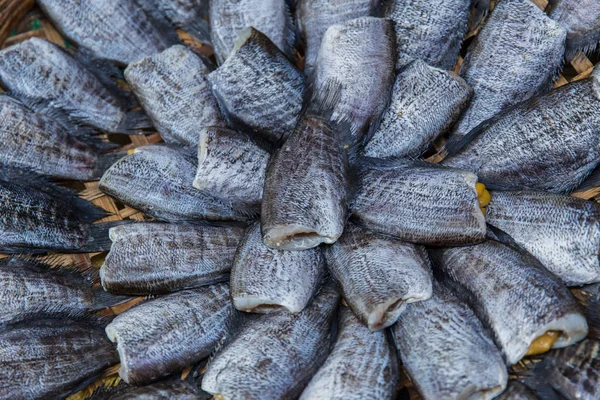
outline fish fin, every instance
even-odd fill
[[[579,184],[575,190],[575,192],[583,192],[594,189],[600,187],[600,164]]]
[[[470,5],[474,8],[471,18],[470,17],[468,32],[472,32],[478,27],[489,12],[490,8],[490,0],[472,0]]]
[[[100,223],[91,225],[91,231],[88,243],[76,251],[79,252],[86,253],[91,252],[101,252],[110,250],[112,243],[109,237],[109,230],[113,227],[133,223],[133,220],[123,220],[119,221],[113,221]]]
[[[132,134],[141,134],[145,133],[141,130],[148,129],[152,129],[153,125],[150,119],[142,109],[127,112],[122,120],[116,129],[114,133],[119,133],[131,135]]]
[[[101,155],[98,160],[93,176],[98,179],[104,174],[104,172],[120,159],[127,155],[127,152],[121,151],[119,152],[115,152]]]
[[[136,296],[130,296],[116,295],[105,291],[101,285],[96,287],[92,288],[92,299],[93,303],[92,310],[94,311],[98,311],[103,309],[109,307],[124,303],[133,299]]]
[[[145,8],[140,7],[138,11],[145,14],[151,22],[154,27],[160,32],[161,36],[167,40],[170,46],[177,44],[181,44],[181,41],[177,33],[174,25],[163,15],[155,8],[143,7]]]
[[[200,18],[193,22],[180,27],[182,29],[188,33],[192,36],[197,40],[204,44],[212,45],[212,42],[210,32],[210,26],[207,20]]]

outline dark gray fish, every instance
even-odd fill
[[[125,78],[161,136],[166,142],[188,146],[197,145],[199,140],[199,128],[205,126],[225,126],[216,100],[213,96],[207,77],[209,70],[200,58],[192,51],[181,45],[176,45],[160,53],[140,60],[130,64],[125,71]]]
[[[486,221],[509,235],[519,245],[536,257],[544,266],[570,286],[600,282],[600,207],[598,203],[567,196],[542,192],[525,191],[498,192],[494,191],[490,194],[492,199],[487,208]]]
[[[525,385],[516,380],[510,380],[506,389],[496,400],[538,400],[538,397],[533,394]]]
[[[432,289],[430,261],[425,250],[421,247],[374,234],[348,222],[345,227],[344,233],[335,244],[327,248],[326,252],[329,270],[339,283],[345,300],[356,316],[373,331],[383,329],[395,323],[399,315],[409,303],[425,300],[431,297]]]
[[[165,19],[171,23],[174,27],[182,29],[200,41],[206,43],[210,42],[210,30],[208,20],[208,16],[209,0],[134,0],[151,15],[155,15],[158,19]]]
[[[320,247],[303,251],[288,251],[271,249],[263,243],[259,224],[257,223],[248,229],[238,248],[231,273],[231,295],[235,308],[242,311],[262,313],[267,313],[283,309],[293,313],[299,313],[305,308],[320,285],[325,272],[325,258]]]
[[[590,78],[560,87],[537,98],[530,99],[500,114],[481,125],[464,138],[465,145],[457,144],[457,151],[451,150],[449,156],[441,163],[447,166],[468,170],[477,174],[481,182],[492,189],[512,190],[517,189],[531,189],[559,193],[567,193],[575,189],[579,184],[600,163],[600,80]]]
[[[396,343],[404,368],[424,400],[451,399],[490,399],[500,394],[507,385],[508,374],[500,353],[471,309],[454,295],[449,288],[434,280],[433,295],[429,300],[410,304],[400,316],[394,330]]]
[[[246,27],[252,27],[266,35],[274,45],[290,58],[294,53],[295,31],[292,17],[286,0],[209,0],[211,37],[216,59],[222,65],[238,46],[238,36]]]
[[[82,389],[101,376],[105,369],[118,363],[118,356],[113,346],[106,337],[102,329],[88,322],[74,322],[63,319],[59,320],[40,320],[19,325],[10,330],[0,334],[0,358],[2,365],[0,372],[0,397],[6,399],[33,399],[43,398],[52,399],[63,398]]]
[[[127,65],[144,57],[158,53],[178,42],[177,33],[163,22],[155,21],[133,0],[38,0],[38,4],[62,34],[72,42],[76,43],[97,58],[111,61],[123,65]]]
[[[330,128],[328,122],[323,119],[308,115],[303,118],[285,143],[273,156],[267,170],[262,206],[261,221],[263,240],[268,247],[284,250],[303,250],[318,246],[322,243],[332,244],[341,236],[347,215],[347,157],[340,134]]]
[[[88,400],[210,400],[211,396],[197,388],[193,382],[181,381],[179,377],[175,377],[169,380],[156,382],[145,386],[133,386],[123,383],[120,384],[114,388],[99,388]]]
[[[233,128],[247,131],[271,141],[277,141],[289,134],[296,124],[302,108],[305,89],[305,77],[274,44],[267,36],[252,27],[241,31],[231,56],[216,70],[209,75],[214,93],[229,125]],[[285,0],[276,0],[282,4]]]
[[[391,22],[381,18],[363,17],[348,21],[344,24],[330,26],[324,34],[318,53],[312,85],[313,96],[316,103],[321,105],[325,110],[332,109],[331,120],[348,123],[351,139],[357,143],[377,120],[388,105],[394,80],[394,34]]]
[[[382,116],[380,124],[365,148],[365,155],[377,158],[383,158],[395,156],[412,158],[420,156],[439,135],[447,131],[458,118],[461,112],[468,104],[472,95],[473,91],[464,80],[454,73],[429,66],[421,60],[415,60],[407,65],[397,76],[393,87],[390,105]]]
[[[270,156],[269,146],[264,146],[255,142],[246,133],[219,127],[205,127],[200,130],[200,141],[198,149],[198,166],[193,184],[195,188],[202,190],[219,198],[237,203],[258,206],[261,202],[266,171]]]
[[[152,126],[146,116],[139,112],[128,112],[130,102],[116,87],[111,87],[66,51],[54,44],[35,37],[0,51],[0,81],[12,94],[34,110],[49,113],[64,112],[73,123],[82,123],[112,133],[136,133],[136,129]],[[71,17],[73,13],[69,12],[65,14]]]
[[[392,400],[395,396],[399,377],[396,353],[388,341],[385,332],[370,332],[352,313],[348,308],[342,307],[340,311],[338,334],[333,348],[328,358],[315,375],[301,395],[299,400],[320,400],[324,399],[337,400],[360,400],[369,398],[383,400]]]
[[[339,293],[331,281],[324,286],[311,303],[302,313],[295,315],[285,311],[249,317],[235,338],[209,363],[202,382],[202,389],[222,399],[291,399],[298,397],[311,378],[325,360],[329,352],[332,333],[332,327],[339,300]]]
[[[446,249],[439,256],[438,270],[442,272],[451,280],[456,291],[468,301],[484,324],[493,332],[496,342],[501,349],[508,364],[515,364],[526,355],[542,354],[550,349],[568,346],[583,339],[588,334],[588,325],[576,301],[568,290],[555,276],[550,273],[533,257],[497,242],[488,241],[478,245]]]
[[[139,304],[117,316],[106,328],[106,334],[111,341],[116,343],[121,363],[119,374],[124,381],[133,385],[143,385],[172,373],[178,372],[210,355],[220,340],[232,326],[234,315],[229,296],[229,287],[226,283],[177,292]]]
[[[243,234],[243,228],[239,227],[156,223],[135,223],[110,229],[111,249],[100,270],[100,277],[105,290],[112,293],[141,295],[167,293],[183,289],[199,287],[228,279],[237,246]]]
[[[535,4],[529,0],[502,0],[495,8],[470,46],[460,70],[460,75],[474,90],[474,95],[469,106],[454,128],[454,135],[464,136],[482,122],[513,105],[542,93],[550,89],[561,68],[565,46],[566,31],[557,23],[551,19]]]
[[[485,217],[482,210],[490,199],[484,186],[477,183],[477,176],[468,172],[444,168],[426,162],[395,159],[386,160],[364,159],[359,168],[358,187],[351,206],[352,218],[359,224],[375,232],[393,236],[403,241],[433,245],[457,245],[482,241],[486,233]]]
[[[571,60],[578,50],[588,53],[596,49],[600,40],[600,3],[596,0],[550,0],[548,8],[546,10],[549,16],[560,24],[567,32],[565,59]]]
[[[122,158],[106,171],[99,183],[99,188],[105,193],[118,199],[124,203],[157,219],[172,222],[189,222],[203,219],[216,220],[245,220],[257,210],[239,209],[193,187],[192,185],[197,166],[195,155],[188,149],[177,149],[166,146],[152,145],[135,149],[134,153]]]

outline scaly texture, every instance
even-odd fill
[[[183,224],[149,223],[138,223],[115,227],[110,230],[111,248],[100,271],[100,277],[105,290],[112,293],[142,295],[166,293],[210,284],[228,279],[237,245],[243,235],[243,229],[239,227],[226,227]]]
[[[179,377],[175,377],[171,379],[157,382],[144,386],[137,387],[128,385],[124,383],[119,384],[116,388],[112,388],[108,389],[104,388],[97,390],[88,400],[210,400],[210,395],[195,387],[194,383],[189,383],[185,381],[181,381]]]
[[[551,18],[559,23],[567,32],[567,36],[565,58],[570,61],[579,49],[585,52],[590,52],[597,48],[600,38],[600,3],[596,0],[549,0],[549,6],[546,11]]]
[[[231,295],[234,305],[238,310],[251,312],[266,313],[284,308],[293,313],[301,312],[312,298],[323,278],[325,271],[325,259],[320,248],[316,248],[303,251],[295,251],[275,250],[268,247],[263,243],[259,224],[257,223],[248,229],[238,248],[231,273]]]
[[[159,18],[168,20],[174,27],[180,28],[193,36],[198,40],[204,43],[210,40],[208,17],[209,0],[135,0],[137,4],[144,8],[150,15],[157,15]]]
[[[125,382],[135,385],[143,385],[192,365],[210,355],[220,340],[232,326],[234,316],[229,296],[229,287],[226,283],[178,292],[142,303],[117,316],[106,328],[106,334],[111,341],[116,342],[121,364],[119,374]]]
[[[568,286],[581,285],[600,281],[600,265],[598,257],[600,250],[600,204],[568,196],[532,191],[511,191],[509,192],[491,192],[492,199],[487,209],[486,219],[488,223],[507,233],[522,247],[527,250]]]
[[[467,110],[461,117],[454,129],[455,135],[465,135],[479,124],[505,109],[517,103],[549,90],[561,67],[565,48],[566,31],[557,23],[549,18],[536,4],[529,0],[503,0],[496,7],[470,46],[459,73],[474,90],[474,96]]]
[[[540,400],[524,385],[516,380],[511,380],[508,385],[506,389],[496,400]]]

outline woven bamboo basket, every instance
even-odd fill
[[[70,47],[69,42],[64,39],[36,5],[34,0],[0,0],[0,50],[33,37],[39,37],[66,48]],[[110,215],[98,222],[132,219],[133,220],[147,220],[151,219],[137,210],[124,205],[117,200],[104,194],[99,190],[97,181],[90,182],[65,182],[65,184],[76,189],[80,196],[107,211]],[[600,54],[588,56],[579,51],[572,59],[568,60],[555,83],[556,87],[588,77],[592,71],[596,63],[600,62]],[[120,151],[132,150],[137,147],[161,142],[162,138],[155,132],[150,132],[144,135],[111,135],[110,140],[119,142]],[[87,254],[53,254],[48,256],[59,259],[66,264],[75,264],[85,266],[101,266],[106,253],[89,253]],[[208,57],[213,57],[212,48],[196,41],[183,31],[177,31],[184,44],[192,47],[198,52]],[[399,398],[420,399],[407,376],[402,374],[399,387],[405,394]],[[600,202],[600,186],[595,188],[572,194],[577,197]],[[529,368],[538,360],[534,358],[527,358],[512,367],[511,372],[512,377]],[[108,315],[116,315],[144,299],[140,297],[122,305],[103,311]],[[71,400],[83,399],[102,383],[97,381],[92,386],[69,398]],[[463,55],[472,37],[476,36],[479,26],[465,37],[461,54]],[[111,369],[112,376],[104,380],[104,384],[117,384],[119,379],[115,377],[116,369]],[[548,0],[530,0],[543,9],[547,8]],[[586,297],[581,291],[573,290],[576,297],[584,303]],[[434,148],[440,149],[446,138],[441,138],[434,144]],[[457,73],[462,63],[460,56],[454,69]],[[127,89],[127,84],[123,81],[118,84]],[[189,368],[182,373],[182,378],[189,373]],[[492,9],[499,0],[490,2]],[[301,56],[297,63],[302,66]],[[431,162],[436,160],[430,157]]]

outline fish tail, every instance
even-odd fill
[[[109,230],[113,227],[122,225],[134,222],[130,220],[123,220],[121,221],[113,221],[94,224],[91,227],[91,232],[87,244],[76,250],[79,252],[85,253],[92,252],[101,252],[110,250],[112,242],[109,236]]]
[[[118,295],[113,294],[105,291],[101,285],[92,289],[92,311],[98,311],[110,307],[124,303],[133,299],[134,297],[130,296]]]
[[[95,169],[93,177],[99,179],[103,175],[105,171],[109,168],[116,162],[127,154],[127,152],[121,151],[119,152],[115,152],[102,155],[99,158]]]
[[[124,117],[119,124],[115,130],[115,133],[130,134],[143,134],[142,129],[148,129],[153,127],[152,123],[148,117],[143,110],[134,110],[126,113]]]

